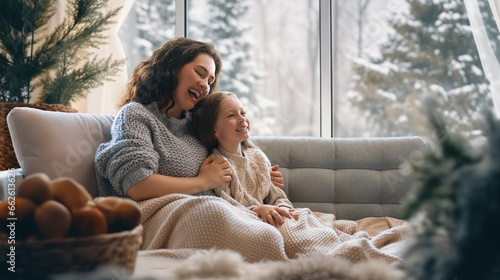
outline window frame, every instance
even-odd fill
[[[320,90],[320,137],[330,138],[334,137],[334,101],[333,82],[334,84],[333,67],[334,63],[332,55],[333,50],[332,21],[333,9],[332,0],[315,0],[319,2],[319,28],[320,32],[319,36],[320,42]],[[175,37],[187,37],[187,0],[175,0],[176,19],[175,22]]]

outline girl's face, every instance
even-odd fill
[[[210,91],[210,87],[215,81],[215,63],[212,57],[209,55],[201,53],[193,61],[184,65],[180,70],[177,77],[178,81],[178,84],[173,93],[173,98],[175,102],[175,106],[167,112],[168,116],[180,118],[183,111],[192,109],[196,103],[207,95]]]
[[[228,96],[222,100],[214,127],[215,131],[215,136],[219,144],[222,149],[232,153],[241,154],[241,142],[248,139],[250,135],[250,120],[246,114],[242,105],[236,96]]]

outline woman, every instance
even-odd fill
[[[218,55],[211,45],[185,38],[179,38],[168,42],[161,48],[155,51],[152,56],[139,64],[131,75],[122,109],[117,116],[112,128],[112,139],[98,148],[96,158],[96,170],[99,176],[99,187],[100,195],[129,196],[138,201],[174,193],[213,195],[210,190],[223,182],[230,180],[230,169],[228,163],[223,159],[215,161],[207,157],[208,153],[199,141],[191,127],[189,112],[194,105],[217,87],[217,80],[222,64]],[[273,172],[276,183],[281,185],[282,179],[279,172]]]
[[[285,254],[268,255],[267,248],[284,246],[280,241],[260,241],[261,236],[280,236],[273,227],[253,230],[253,223],[259,220],[251,212],[240,209],[215,196],[213,188],[231,179],[231,170],[228,162],[223,158],[213,160],[198,139],[192,126],[189,110],[199,101],[216,88],[221,66],[221,60],[212,45],[185,38],[178,38],[168,42],[136,67],[130,78],[124,105],[114,120],[111,131],[111,140],[99,146],[96,153],[95,166],[100,196],[112,196],[129,197],[140,202],[144,232],[143,249],[155,249],[166,248],[177,249],[230,248],[239,252],[248,251],[247,244],[261,244],[262,248],[247,256],[248,260],[271,259],[286,259]],[[278,172],[272,172],[274,184],[282,186],[282,175]],[[241,234],[241,229],[246,229],[246,236]],[[248,242],[242,244],[241,237]],[[232,235],[235,239],[227,240]],[[233,227],[239,231],[231,231]]]

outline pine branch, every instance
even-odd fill
[[[106,81],[112,81],[109,77],[114,76],[119,72],[125,61],[123,60],[114,60],[110,57],[103,60],[98,59],[97,56],[87,60],[80,68],[76,66],[81,56],[89,56],[86,52],[82,54],[72,53],[64,55],[65,59],[60,61],[56,71],[52,76],[48,74],[42,79],[42,84],[43,88],[41,98],[46,103],[56,103],[68,105],[72,102],[76,101],[88,95],[92,89],[102,85]]]
[[[43,17],[49,17],[53,15],[54,8],[50,8],[51,0],[24,1],[14,0],[8,1],[1,1],[1,6],[0,11],[2,15],[0,21],[0,52],[2,57],[0,60],[2,70],[0,78],[1,82],[0,93],[0,97],[3,101],[26,102],[29,98],[30,85],[34,72],[31,61],[30,48],[34,43],[31,37],[34,31],[40,29],[40,24],[44,24],[48,21]]]
[[[111,24],[115,22],[110,20],[117,15],[121,7],[103,14],[100,9],[106,6],[107,0],[74,0],[69,2],[66,13],[69,15],[61,24],[56,27],[54,32],[49,36],[45,42],[35,54],[35,59],[40,62],[40,66],[44,68],[53,66],[58,58],[58,54],[70,48],[84,49],[89,47],[96,48],[103,43],[106,38],[102,33],[108,30]]]
[[[76,54],[87,52],[91,48],[97,48],[105,42],[107,38],[104,32],[108,30],[114,22],[113,18],[117,16],[121,8],[103,12],[110,0],[72,0],[67,4],[66,15],[62,23],[57,26],[54,31],[46,36],[47,24],[55,14],[55,0],[0,0],[0,101],[21,102],[29,102],[29,94],[33,88],[43,86],[42,92],[46,92],[46,88],[51,88],[50,92],[57,92],[62,94],[60,98],[53,99],[65,104],[76,98],[64,94],[72,95],[67,89],[70,84],[78,84],[87,79],[86,84],[95,86],[100,84],[90,82],[83,74],[75,75],[79,70],[84,69],[90,71],[87,76],[93,76],[95,80],[105,80],[107,75],[114,75],[121,64],[110,59],[100,61]],[[81,96],[81,89],[75,88],[75,96]],[[75,82],[71,79],[82,79]],[[68,59],[69,54],[75,55]]]
[[[34,47],[38,41],[35,37],[35,32],[37,31],[42,33],[47,29],[43,27],[48,23],[50,18],[54,15],[56,11],[53,6],[56,1],[40,1],[36,0],[31,2],[33,4],[27,13],[27,17],[24,17],[23,20],[25,24],[23,32],[27,34],[28,43],[29,47],[29,54],[27,57],[26,61],[30,66],[34,66],[33,61]],[[27,75],[27,91],[26,100],[29,101],[31,97],[30,95],[31,91],[31,81],[36,74],[36,70],[35,70]]]

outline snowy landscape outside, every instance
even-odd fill
[[[334,137],[383,137],[417,135],[426,137],[431,133],[423,107],[424,98],[430,96],[434,98],[445,115],[451,130],[473,132],[474,125],[483,111],[492,107],[489,84],[483,71],[464,4],[459,0],[354,0],[348,1],[332,0],[332,82],[333,100],[332,104]],[[232,91],[238,95],[252,119],[252,135],[297,136],[320,136],[321,109],[320,86],[320,6],[319,1],[303,0],[187,0],[187,37],[212,43],[220,54],[223,62],[219,90]],[[136,0],[119,34],[127,54],[128,73],[143,59],[151,55],[152,51],[175,36],[175,0]],[[500,36],[490,11],[487,0],[478,0],[492,46],[499,60],[500,52]]]

